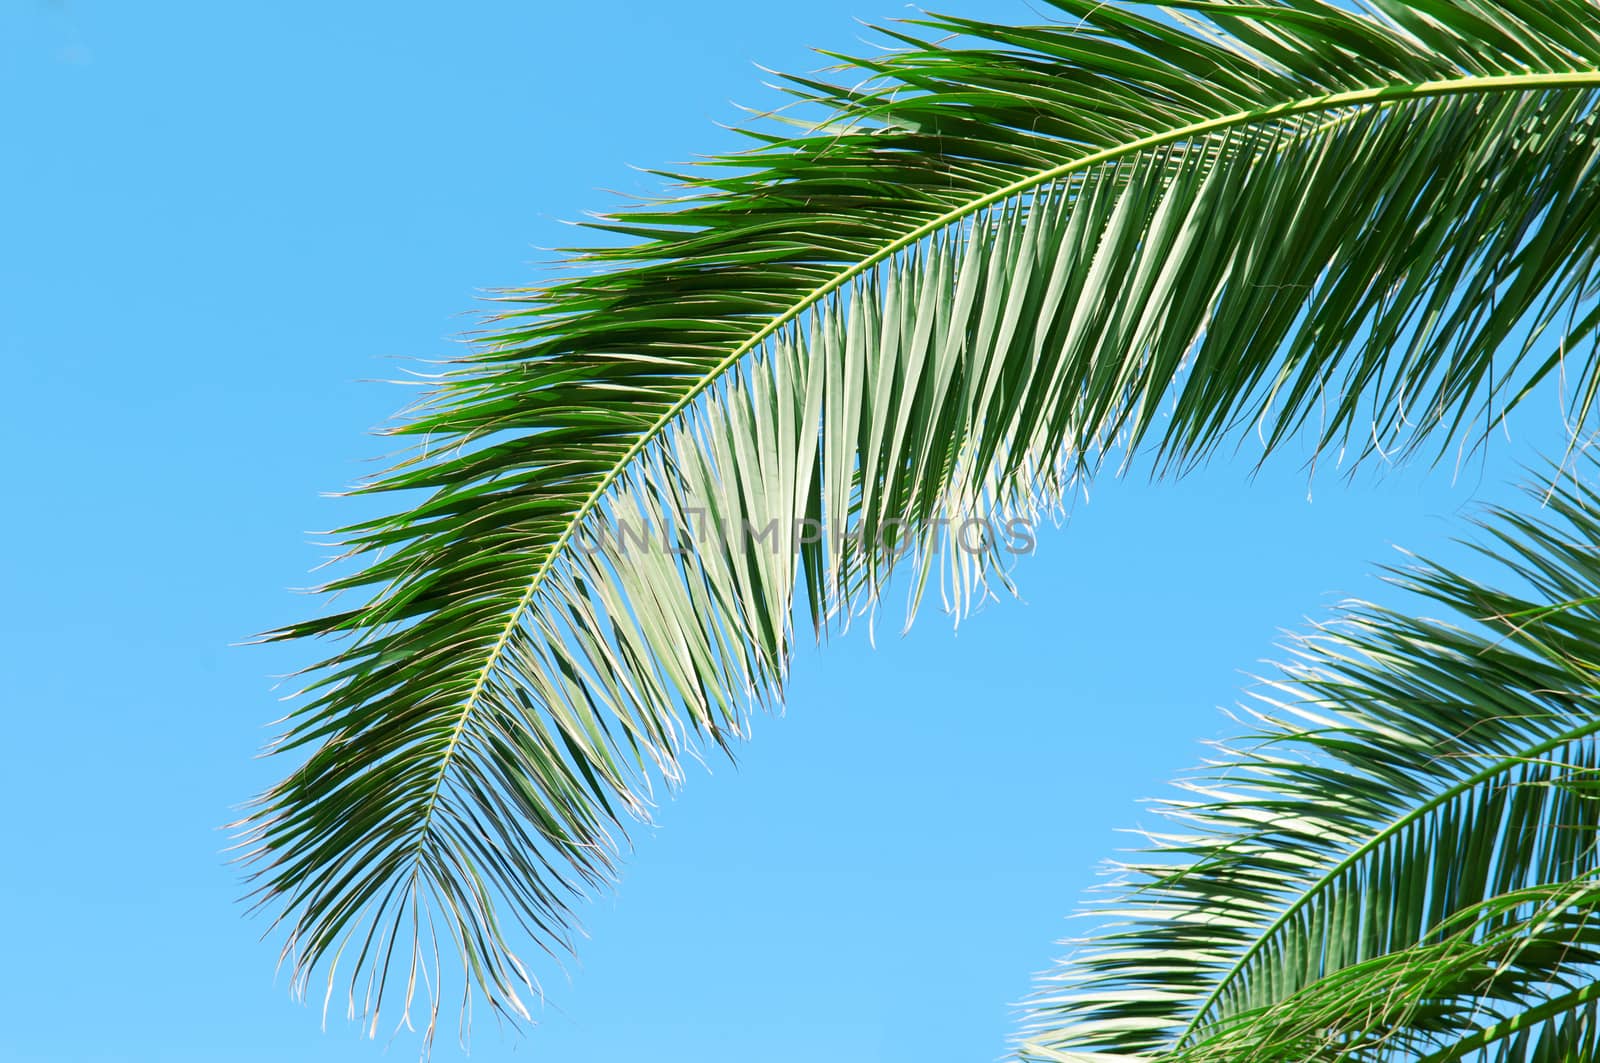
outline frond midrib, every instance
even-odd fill
[[[1479,1029],[1448,1046],[1419,1059],[1416,1063],[1452,1063],[1467,1054],[1523,1031],[1537,1023],[1575,1009],[1600,998],[1600,980],[1582,985],[1571,991],[1545,1001],[1501,1021]]]
[[[1224,989],[1241,975],[1246,965],[1287,922],[1336,879],[1399,832],[1468,791],[1526,762],[1586,737],[1600,732],[1600,717],[1576,726],[1533,746],[1522,748],[1498,758],[1489,766],[1441,791],[1412,809],[1349,853],[1303,890],[1230,966],[1197,1009],[1182,1033],[1172,1044],[1180,1048],[1195,1032]]]
[[[1051,181],[1129,155],[1240,126],[1355,106],[1383,107],[1412,100],[1475,93],[1518,92],[1574,88],[1600,88],[1600,69],[1575,71],[1462,77],[1410,84],[1394,84],[1304,98],[1191,123],[1091,153],[1017,179],[911,229],[812,289],[737,345],[641,433],[578,506],[529,579],[528,586],[509,613],[455,720],[419,829],[419,842],[429,834],[432,816],[466,724],[475,709],[511,637],[548,574],[585,519],[634,460],[705,391],[768,338],[852,280],[919,241],[982,210]]]

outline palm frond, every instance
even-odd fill
[[[818,124],[796,135],[781,121],[751,128],[752,149],[678,174],[680,195],[597,222],[626,245],[575,253],[575,275],[509,296],[495,334],[441,379],[436,392],[396,433],[421,442],[395,469],[360,489],[424,500],[343,533],[359,572],[331,583],[364,604],[281,629],[273,637],[342,639],[309,680],[279,750],[304,759],[242,825],[261,903],[277,911],[299,986],[319,967],[350,976],[349,1009],[370,1018],[425,991],[437,1015],[447,953],[466,973],[453,987],[515,1015],[529,979],[511,944],[566,947],[573,897],[610,878],[623,824],[648,812],[653,778],[675,783],[695,748],[737,740],[751,707],[779,700],[800,601],[819,631],[872,607],[898,562],[909,575],[909,614],[932,585],[958,616],[1005,570],[1008,521],[1026,520],[1112,454],[1142,447],[1180,469],[1255,424],[1269,451],[1309,427],[1320,444],[1403,451],[1490,425],[1538,380],[1561,370],[1575,422],[1589,415],[1600,371],[1591,346],[1600,226],[1594,104],[1600,85],[1600,17],[1583,0],[1386,0],[1364,15],[1318,0],[1177,3],[1151,10],[1096,0],[1057,0],[1064,23],[1010,27],[934,16],[887,32],[900,49],[872,60],[840,57],[834,82],[792,77],[788,89]],[[696,530],[687,554],[640,548],[617,531]]]
[[[1022,1053],[1029,1060],[1450,1060],[1593,1059],[1600,1046],[1595,1010],[1600,959],[1600,610],[1592,591],[1600,574],[1600,494],[1587,485],[1564,485],[1550,497],[1548,520],[1497,511],[1484,549],[1508,590],[1432,565],[1394,576],[1418,595],[1416,611],[1360,605],[1298,644],[1294,660],[1264,687],[1253,733],[1226,744],[1200,773],[1181,784],[1187,795],[1157,806],[1172,830],[1156,832],[1113,899],[1093,907],[1108,923],[1041,985]],[[1443,608],[1455,621],[1416,619],[1410,613]],[[1575,1055],[1560,1055],[1575,1043],[1592,1047]]]

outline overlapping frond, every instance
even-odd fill
[[[1588,416],[1600,371],[1591,347],[1600,220],[1595,101],[1600,85],[1600,16],[1586,0],[1385,0],[1365,15],[1317,0],[1180,3],[1152,10],[1096,0],[1057,0],[1060,23],[1012,27],[933,17],[890,32],[900,50],[842,62],[836,83],[794,77],[789,88],[821,121],[798,135],[779,122],[750,130],[755,148],[678,174],[681,195],[598,222],[626,245],[581,253],[569,277],[510,297],[496,334],[443,377],[433,398],[396,432],[421,441],[411,458],[361,490],[425,495],[407,510],[345,531],[358,572],[331,585],[363,603],[276,633],[342,638],[295,710],[280,748],[304,762],[261,800],[244,826],[262,902],[279,912],[299,985],[319,966],[351,976],[350,1009],[370,1016],[425,991],[436,1014],[446,955],[467,972],[453,987],[516,1014],[527,976],[510,949],[517,938],[563,947],[573,896],[611,876],[619,831],[696,746],[735,740],[751,707],[779,697],[800,601],[818,628],[870,607],[897,563],[910,574],[911,608],[934,585],[958,615],[1002,572],[1018,526],[1111,452],[1145,446],[1180,468],[1252,425],[1270,450],[1308,427],[1322,443],[1401,450],[1486,427],[1540,378],[1561,370],[1574,420]]]
[[[1040,989],[1021,1056],[1029,1060],[1268,1061],[1478,1060],[1482,1063],[1590,1059],[1600,1055],[1600,626],[1600,497],[1592,486],[1563,484],[1539,520],[1505,511],[1492,515],[1484,551],[1499,569],[1488,583],[1431,565],[1395,576],[1419,596],[1404,612],[1359,605],[1297,645],[1295,659],[1263,688],[1253,733],[1224,745],[1204,770],[1181,783],[1186,795],[1157,805],[1172,830],[1155,832],[1112,899],[1094,907],[1107,921]],[[1409,614],[1443,609],[1448,618],[1428,621]]]

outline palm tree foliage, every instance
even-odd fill
[[[359,490],[399,494],[398,513],[344,530],[355,572],[328,585],[360,604],[276,631],[275,638],[336,637],[277,746],[300,765],[256,804],[243,826],[261,903],[277,911],[299,986],[319,967],[349,980],[349,1008],[372,1017],[426,993],[430,1031],[455,961],[466,975],[447,989],[517,1015],[528,978],[511,944],[565,947],[574,897],[610,878],[625,823],[648,812],[653,781],[677,782],[686,755],[739,738],[751,708],[779,700],[800,605],[818,632],[873,608],[893,568],[906,574],[909,616],[933,584],[957,616],[1006,573],[998,537],[973,552],[952,542],[952,518],[1029,516],[1117,454],[1151,453],[1164,469],[1183,469],[1253,428],[1269,453],[1295,437],[1365,453],[1448,447],[1495,422],[1541,379],[1559,374],[1572,420],[1587,417],[1600,376],[1592,348],[1600,226],[1594,104],[1600,85],[1600,19],[1587,1],[1381,0],[1363,14],[1316,0],[1180,2],[1153,9],[1089,0],[1054,0],[1058,21],[1020,27],[933,16],[885,31],[897,48],[875,58],[840,58],[831,79],[789,78],[800,117],[756,121],[749,151],[690,166],[673,197],[594,221],[607,246],[572,253],[575,269],[542,287],[509,293],[492,335],[439,377],[432,395],[394,432],[415,442],[396,467]],[[615,528],[711,529],[688,554],[631,548]]]
[[[1221,747],[1215,760],[1182,784],[1184,795],[1156,806],[1170,830],[1153,831],[1114,899],[1098,904],[1106,923],[1040,991],[1023,1057],[1032,1060],[1132,1058],[1155,1060],[1591,1060],[1600,1054],[1600,634],[1600,492],[1574,483],[1553,493],[1544,519],[1498,511],[1482,549],[1497,565],[1493,583],[1431,565],[1395,575],[1438,620],[1361,604],[1298,643],[1294,659],[1262,687],[1252,733]]]

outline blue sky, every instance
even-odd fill
[[[20,1060],[355,1060],[414,1057],[416,1037],[363,1041],[355,1026],[290,1002],[261,919],[245,919],[221,823],[289,765],[253,759],[281,708],[272,676],[311,662],[311,648],[242,648],[234,644],[318,606],[294,593],[325,554],[308,532],[357,518],[363,505],[320,497],[360,476],[384,447],[368,434],[410,397],[370,379],[396,376],[401,359],[442,357],[474,322],[482,289],[535,282],[544,248],[574,240],[562,221],[656,186],[636,170],[731,146],[732,103],[773,103],[756,67],[814,69],[804,45],[857,48],[861,19],[905,13],[889,0],[764,4],[127,4],[14,0],[0,8],[0,110],[11,151],[0,223],[0,348],[9,388],[0,642],[6,657],[1,908],[9,916],[0,974],[0,1058]],[[798,660],[786,717],[762,720],[737,769],[717,761],[640,836],[619,892],[588,906],[579,960],[538,968],[548,996],[537,1027],[519,1036],[480,1021],[473,1059],[861,1061],[989,1060],[999,1056],[1032,973],[1046,966],[1096,868],[1149,816],[1137,805],[1229,728],[1220,712],[1287,629],[1349,594],[1386,598],[1368,563],[1394,559],[1391,544],[1444,554],[1465,508],[1508,495],[1501,485],[1553,435],[1500,439],[1491,459],[1464,469],[1314,481],[1288,457],[1251,479],[1243,462],[1223,462],[1179,484],[1103,483],[1018,569],[1025,600],[994,604],[954,634],[930,613],[908,638],[858,631]],[[1005,20],[1033,17],[1023,3],[946,2],[942,9]],[[435,1058],[461,1056],[447,1030]]]

